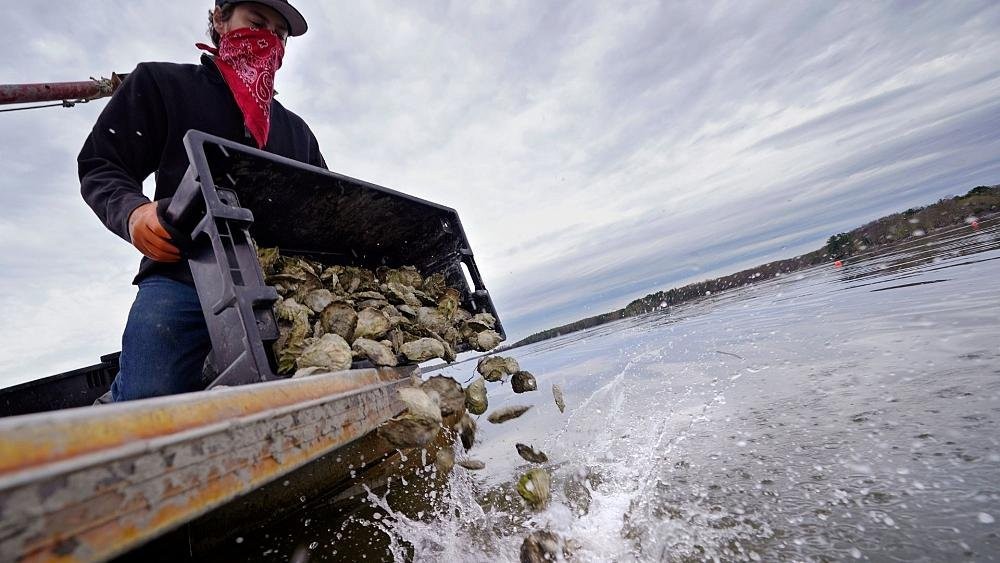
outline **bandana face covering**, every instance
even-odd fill
[[[243,28],[228,32],[221,37],[218,50],[198,42],[196,46],[215,55],[215,63],[231,91],[238,106],[243,114],[246,127],[255,140],[259,148],[263,148],[267,141],[270,123],[270,113],[275,73],[280,68],[284,52],[284,44],[271,30]]]

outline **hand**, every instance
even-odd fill
[[[157,217],[155,202],[149,202],[138,207],[130,214],[128,227],[132,244],[145,256],[155,261],[162,262],[176,262],[180,260],[180,254],[178,248],[171,243],[170,237]]]

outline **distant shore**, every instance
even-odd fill
[[[626,307],[535,333],[510,345],[503,346],[494,352],[499,352],[571,333],[625,318],[639,315],[686,302],[700,297],[750,285],[815,265],[847,260],[860,253],[879,252],[911,237],[925,235],[945,227],[969,223],[974,219],[1000,213],[1000,185],[975,187],[963,195],[942,199],[931,205],[909,209],[880,218],[848,232],[832,235],[823,248],[792,258],[768,263],[723,277],[701,281],[681,287],[653,293],[632,301]]]

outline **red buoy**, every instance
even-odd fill
[[[834,266],[838,268],[842,267],[843,265],[842,261],[841,260],[837,260],[834,262]]]

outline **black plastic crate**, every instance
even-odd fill
[[[212,385],[233,385],[278,379],[272,345],[279,335],[271,307],[278,297],[274,288],[266,286],[251,238],[261,247],[279,246],[283,254],[302,255],[328,263],[369,267],[414,265],[425,275],[442,272],[448,285],[463,292],[463,306],[474,313],[487,312],[497,318],[496,331],[506,337],[491,298],[483,283],[456,210],[408,195],[196,131],[189,131],[184,140],[191,164],[165,214],[173,229],[191,239],[187,254],[212,341],[212,363],[219,374]],[[470,287],[461,264],[466,266],[474,287]]]
[[[0,417],[19,415],[92,405],[94,401],[110,389],[111,384],[119,369],[119,352],[101,356],[98,364],[23,383],[0,390]]]

